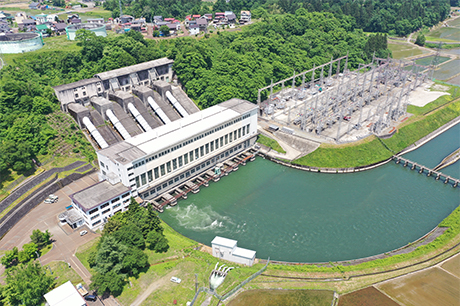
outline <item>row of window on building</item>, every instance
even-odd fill
[[[90,210],[88,214],[91,216],[89,217],[90,221],[92,221],[100,217],[102,217],[111,211],[115,211],[113,212],[116,213],[122,210],[121,206],[123,203],[125,207],[129,203],[130,199],[129,197],[130,193],[129,192],[124,194],[120,197],[115,198],[110,201],[105,203],[100,206]],[[99,224],[103,220],[98,220],[93,223],[92,224],[92,228],[93,227]],[[84,213],[83,215],[87,220],[88,218]],[[120,207],[120,208],[117,212],[116,209]],[[109,205],[112,204],[111,208]]]
[[[146,198],[150,195],[158,194],[163,189],[169,188],[173,184],[188,178],[203,170],[204,168],[209,167],[212,162],[228,158],[229,155],[243,148],[242,144],[238,145],[225,152],[221,153],[221,155],[216,157],[216,160],[212,159],[208,160],[184,173],[181,174],[158,186],[140,195],[141,197]],[[249,140],[247,144],[245,147],[249,146]]]
[[[233,131],[210,142],[185,154],[175,158],[157,167],[131,179],[130,182],[136,182],[130,186],[132,187],[136,186],[138,188],[147,184],[158,178],[175,171],[180,168],[195,160],[197,160],[226,145],[244,136],[249,133],[249,123],[248,125]]]
[[[165,150],[161,152],[146,158],[145,160],[140,161],[133,164],[133,168],[136,168],[145,164],[149,162],[174,151],[185,146],[214,133],[249,117],[250,115],[251,114],[246,114],[241,117],[234,120],[228,122],[211,130],[196,136],[193,138],[187,140],[180,144],[178,144],[171,148]],[[249,131],[249,126],[246,128],[248,129],[246,133],[250,132]]]

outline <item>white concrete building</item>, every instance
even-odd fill
[[[70,281],[69,281],[56,288],[44,295],[47,302],[47,305],[52,306],[85,306],[87,305],[85,301]]]
[[[79,222],[80,226],[84,224],[88,226],[91,229],[96,229],[105,223],[111,216],[120,211],[125,211],[129,206],[131,195],[131,188],[127,187],[120,183],[109,182],[108,180],[104,180],[75,193],[70,196],[71,201],[73,208],[83,219],[83,223]]]
[[[256,251],[251,250],[237,247],[237,241],[235,240],[217,236],[211,241],[212,249],[212,254],[214,257],[237,263],[252,266],[254,262],[256,254]]]
[[[215,167],[226,160],[246,150],[255,144],[257,133],[257,106],[247,101],[238,99],[232,99],[156,128],[110,146],[97,152],[98,159],[101,167],[100,181],[114,177],[125,186],[132,188],[132,193],[139,196],[143,199],[152,199]]]

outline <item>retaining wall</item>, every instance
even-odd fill
[[[0,220],[0,237],[2,238],[15,224],[27,214],[35,207],[44,201],[48,196],[48,195],[56,192],[60,189],[69,184],[95,171],[94,167],[92,170],[84,174],[80,173],[73,173],[66,177],[62,179],[57,179],[58,175],[56,173],[54,178],[50,181],[46,183],[39,189],[34,191],[21,201],[11,210],[3,217]]]
[[[68,171],[81,166],[85,164],[86,162],[81,161],[77,161],[64,167],[59,167],[53,168],[40,174],[15,190],[8,196],[4,200],[0,202],[0,213],[2,212],[14,202],[18,199],[29,190],[33,188],[47,179],[56,173]]]

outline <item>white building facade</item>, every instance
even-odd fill
[[[127,187],[120,183],[113,184],[107,180],[105,180],[86,188],[71,195],[70,196],[73,209],[83,218],[85,224],[91,229],[96,229],[103,225],[111,216],[118,212],[127,210],[130,203],[132,193],[130,188]]]
[[[237,241],[235,240],[217,236],[211,241],[212,249],[212,254],[214,257],[226,260],[240,264],[251,266],[254,264],[256,253],[256,251],[251,250],[237,247]]]
[[[139,196],[145,200],[152,199],[215,167],[226,160],[246,150],[255,144],[257,136],[257,106],[247,101],[238,99],[232,99],[222,103],[143,133],[108,147],[97,152],[100,168],[100,180],[115,178],[125,186],[131,189],[133,196]]]

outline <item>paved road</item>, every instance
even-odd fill
[[[55,193],[59,198],[58,203],[48,204],[41,203],[15,225],[0,241],[0,250],[9,250],[16,246],[21,249],[23,245],[30,242],[30,236],[35,228],[44,231],[48,229],[53,236],[53,248],[41,258],[42,265],[46,265],[53,261],[63,261],[69,263],[71,267],[76,271],[86,284],[90,283],[91,274],[83,265],[75,255],[78,247],[90,241],[100,235],[89,231],[87,228],[80,228],[74,231],[68,225],[60,226],[59,221],[57,217],[59,213],[63,212],[71,203],[69,195],[98,182],[98,174],[94,173],[78,180],[66,186]],[[103,300],[103,305],[110,306],[118,306],[120,305],[112,296],[107,299]],[[79,232],[83,229],[88,230],[88,234],[80,236]],[[89,302],[89,305],[102,305],[100,302],[94,303]],[[3,266],[0,266],[0,276],[4,271]]]

